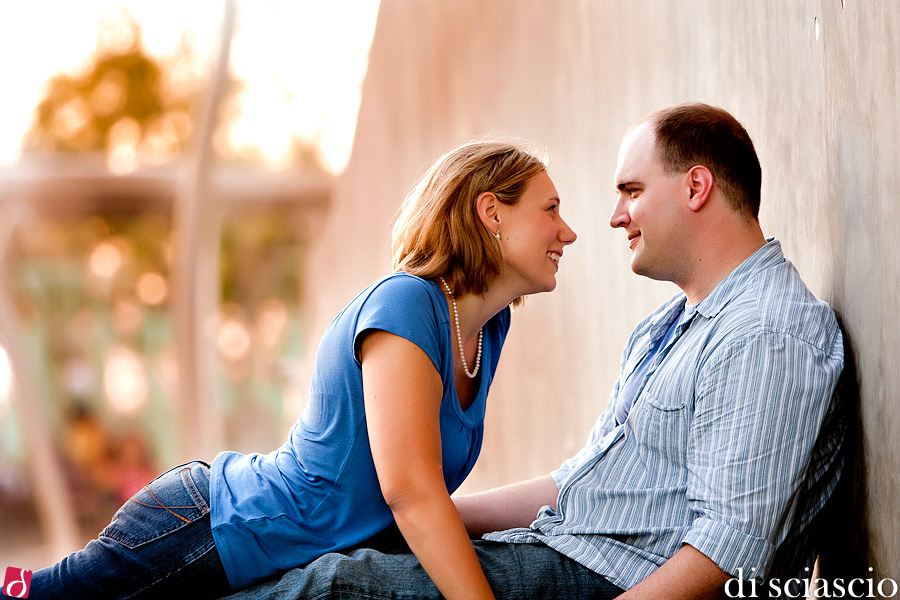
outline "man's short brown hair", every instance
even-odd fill
[[[714,179],[733,208],[757,219],[760,205],[761,185],[761,167],[752,141],[744,127],[728,111],[702,103],[685,103],[657,111],[645,120],[654,130],[656,147],[661,163],[669,174],[684,172],[696,165],[703,165],[712,172]]]

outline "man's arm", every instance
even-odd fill
[[[534,479],[508,485],[472,495],[456,496],[452,498],[470,537],[479,537],[485,533],[519,527],[528,527],[535,519],[539,510],[544,506],[549,506],[555,510],[559,491],[553,479],[548,475]]]
[[[775,547],[773,542],[791,510],[790,501],[796,491],[833,389],[832,373],[840,371],[840,359],[821,353],[802,340],[766,332],[722,349],[719,361],[710,361],[710,367],[700,378],[691,433],[692,443],[687,459],[689,465],[688,494],[697,517],[680,550],[652,574],[621,597],[628,599],[653,598],[698,599],[721,598],[730,574],[741,568],[765,573]]]
[[[619,597],[623,600],[652,600],[663,598],[670,600],[698,600],[717,599],[723,597],[724,587],[731,576],[724,572],[712,561],[690,545],[685,545],[648,577]]]
[[[527,527],[534,519],[538,510],[544,506],[549,506],[555,510],[558,490],[551,476],[546,476],[475,494],[452,497],[470,536],[476,537],[488,532],[519,527]],[[670,600],[701,600],[721,598],[730,575],[724,572],[712,561],[690,545],[684,545],[680,550],[650,576],[620,597],[626,600],[636,600],[666,598]]]
[[[830,356],[801,339],[776,332],[763,331],[720,349],[699,375],[690,434],[691,441],[686,459],[688,466],[687,496],[696,515],[693,525],[682,539],[727,572],[736,573],[740,569],[765,577],[779,540],[796,517],[793,501],[832,396],[834,374],[840,371],[840,356]]]

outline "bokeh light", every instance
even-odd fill
[[[122,264],[122,254],[117,245],[111,242],[102,242],[95,247],[90,256],[89,261],[89,266],[92,273],[99,278],[104,279],[110,279],[115,276]]]
[[[141,356],[130,347],[120,344],[111,348],[104,365],[103,381],[108,404],[115,412],[124,415],[129,415],[134,413],[144,406],[148,395],[148,381]]]
[[[160,274],[151,272],[141,275],[137,283],[137,290],[138,296],[145,305],[156,306],[160,305],[165,301],[168,296],[168,281]]]
[[[280,340],[287,322],[287,308],[284,302],[276,298],[267,298],[260,303],[257,314],[257,328],[260,341],[263,345],[271,347],[276,346]]]
[[[251,345],[251,336],[245,324],[236,318],[225,318],[220,325],[217,337],[219,349],[225,359],[231,361],[239,361],[246,357]]]
[[[125,117],[120,119],[113,125],[108,134],[108,165],[111,171],[116,174],[123,174],[136,170],[139,165],[138,156],[138,147],[141,140],[142,132],[140,124],[132,118]]]
[[[0,345],[0,415],[4,412],[9,404],[12,385],[12,372],[8,354],[4,347]]]

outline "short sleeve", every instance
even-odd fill
[[[359,365],[359,346],[365,334],[373,330],[383,330],[408,340],[420,348],[428,355],[438,372],[442,373],[440,325],[441,322],[434,297],[429,289],[430,284],[423,279],[403,274],[397,274],[382,281],[369,291],[360,308],[354,334],[354,358]]]

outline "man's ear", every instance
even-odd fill
[[[696,165],[687,171],[686,175],[689,188],[689,195],[688,206],[691,210],[696,212],[704,206],[712,192],[714,181],[711,171],[706,167],[702,165]]]
[[[498,230],[500,225],[499,212],[499,202],[495,195],[491,192],[484,192],[477,197],[475,204],[476,212],[482,224],[490,233],[495,234]]]

